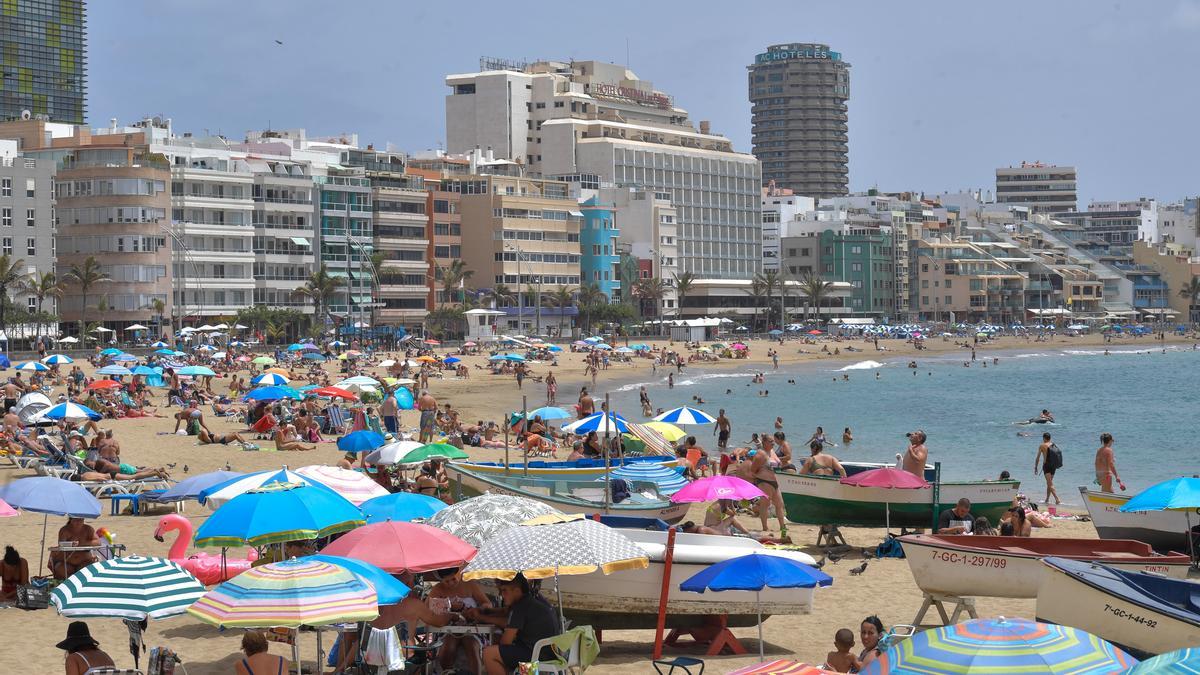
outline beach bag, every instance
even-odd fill
[[[905,558],[904,551],[897,538],[889,534],[886,538],[876,549],[876,557],[881,558]]]
[[[1045,464],[1043,468],[1050,471],[1056,471],[1063,466],[1063,457],[1061,449],[1060,450],[1056,444],[1052,443],[1047,449]]]
[[[382,666],[388,671],[403,670],[405,666],[405,660],[401,650],[398,637],[394,628],[382,629],[371,628],[366,644],[363,656],[365,663],[372,666]]]
[[[16,606],[21,609],[31,610],[48,608],[50,591],[48,580],[44,578],[35,578],[28,584],[18,586]]]

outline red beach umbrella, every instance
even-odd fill
[[[892,467],[885,467],[856,473],[840,480],[842,484],[866,487],[916,489],[929,487],[929,483],[922,478],[906,471]]]
[[[99,380],[93,382],[86,387],[87,390],[91,390],[113,388],[122,386],[120,382],[110,379],[105,379]]]
[[[306,394],[324,397],[340,397],[347,400],[357,401],[359,396],[345,389],[333,386],[328,386],[310,390]]]

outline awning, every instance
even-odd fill
[[[1052,309],[1028,309],[1027,311],[1034,315],[1043,316],[1070,316],[1073,314],[1070,310],[1056,308]]]
[[[295,245],[301,246],[310,247],[311,245],[310,241],[306,238],[302,237],[290,237],[290,239]]]
[[[573,217],[577,217],[582,218],[584,214],[582,212],[571,210],[573,211],[569,211],[569,215]]]
[[[875,325],[875,318],[834,318],[829,322],[834,324],[851,325]]]
[[[1142,309],[1141,312],[1151,315],[1168,315],[1173,316],[1179,313],[1171,309],[1161,308],[1156,309]]]

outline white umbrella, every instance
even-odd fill
[[[73,344],[78,342],[79,340],[72,336],[68,336],[58,340],[58,342],[65,343]]]
[[[140,324],[134,324],[123,329],[128,331],[145,330],[149,329],[145,326]]]
[[[213,327],[214,330],[228,330],[229,326],[225,323],[221,323],[214,326]]]
[[[114,332],[113,330],[102,326],[97,326],[99,327],[94,328],[92,332],[103,333],[107,333]]]

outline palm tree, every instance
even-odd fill
[[[474,271],[466,268],[466,264],[461,260],[453,260],[449,266],[445,267],[437,267],[439,272],[445,296],[446,302],[451,303],[455,302],[455,290],[463,284],[473,276]]]
[[[759,308],[763,299],[767,294],[766,283],[757,275],[751,280],[750,293],[753,303],[753,317],[750,332],[757,332],[757,324]]]
[[[148,307],[153,310],[158,320],[158,326],[159,338],[161,339],[163,332],[163,319],[166,307],[165,301],[160,298],[153,298],[149,304]]]
[[[772,301],[774,292],[778,286],[782,297],[784,278],[780,272],[776,271],[768,271],[755,276],[762,282],[765,292],[767,303],[767,318],[768,328],[772,321],[773,305]]]
[[[684,304],[684,300],[693,288],[696,278],[694,274],[690,272],[674,275],[674,282],[677,298],[677,315],[682,317],[682,311]]]
[[[512,290],[505,284],[498,284],[486,292],[487,299],[493,304],[495,308],[500,308],[509,306],[516,301],[516,296]]]
[[[1192,277],[1178,292],[1178,296],[1189,299],[1189,323],[1197,323],[1197,312],[1196,307],[1200,302],[1200,277]]]
[[[600,288],[598,283],[590,282],[582,285],[579,289],[577,300],[583,320],[580,327],[580,331],[590,332],[591,328],[591,320],[593,309],[596,306],[608,303],[608,297]]]
[[[565,309],[575,305],[575,297],[571,289],[565,286],[559,286],[546,295],[545,300],[549,306],[559,309],[559,329],[558,334],[560,338],[563,334],[563,321]]]
[[[820,319],[820,311],[821,301],[833,287],[833,283],[822,280],[818,275],[809,272],[804,275],[800,281],[800,289],[806,300],[805,319],[807,319],[809,305],[814,308],[814,313],[819,325]]]
[[[319,331],[326,316],[326,309],[340,288],[346,285],[345,279],[330,275],[326,265],[322,264],[319,269],[310,275],[304,285],[293,290],[292,294],[312,301],[314,305],[314,325]]]
[[[8,294],[10,288],[18,289],[23,288],[23,282],[26,276],[24,259],[13,260],[6,254],[0,257],[0,333],[6,329],[6,320],[5,315],[6,307],[9,303]]]
[[[662,300],[666,293],[666,284],[660,277],[638,279],[633,290],[633,295],[638,298],[644,312],[644,304],[648,301],[652,303],[653,309],[652,314],[658,323],[661,333],[661,310]]]
[[[95,256],[88,256],[81,265],[73,265],[65,277],[67,281],[78,286],[81,294],[82,306],[80,322],[80,339],[87,337],[85,331],[87,324],[88,294],[96,285],[110,280],[110,276],[102,271],[100,263]]]
[[[60,298],[63,291],[63,286],[53,271],[23,277],[18,283],[21,291],[34,297],[36,301],[37,323],[37,338],[41,338],[41,316],[44,302],[47,297]]]

